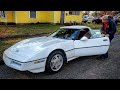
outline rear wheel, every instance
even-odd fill
[[[46,64],[46,71],[49,72],[56,72],[60,71],[63,66],[65,59],[65,54],[64,56],[63,52],[59,51],[55,51],[51,53],[48,58]]]

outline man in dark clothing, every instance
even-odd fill
[[[115,32],[116,34],[116,25],[112,17],[113,16],[106,15],[102,17],[102,21],[103,25],[101,29],[101,33],[108,36],[110,41],[110,44],[111,42],[114,37]],[[104,59],[108,58],[108,52],[105,54],[104,54],[97,58],[98,59]]]

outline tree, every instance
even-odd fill
[[[118,14],[119,11],[100,11],[100,14],[103,15],[114,15]]]

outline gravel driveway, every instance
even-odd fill
[[[8,67],[5,65],[0,65],[0,78],[3,79],[120,79],[120,35],[116,35],[116,36],[113,40],[110,47],[109,52],[109,58],[105,60],[96,60],[96,56],[86,57],[81,57],[72,61],[71,60],[68,64],[67,63],[64,67],[60,72],[54,74],[50,74],[44,73],[35,74],[28,72],[21,72]]]

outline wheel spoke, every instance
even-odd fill
[[[54,68],[55,67],[55,63],[53,62],[51,62],[51,68]]]
[[[63,58],[60,54],[56,54],[55,57],[54,55],[51,61],[51,64],[50,65],[52,70],[54,71],[58,71],[62,66],[63,62]]]

